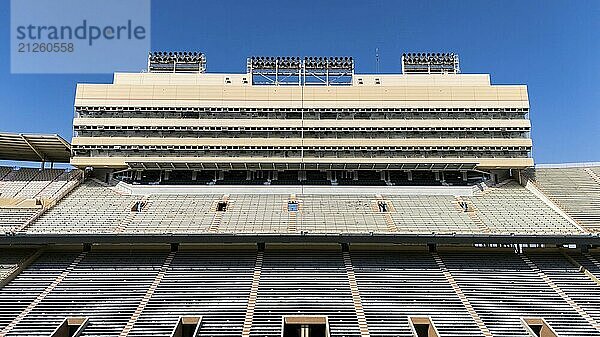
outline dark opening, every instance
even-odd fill
[[[555,333],[543,318],[529,317],[531,318],[523,318],[523,322],[528,329],[530,335],[537,337],[557,337],[556,333]]]
[[[197,337],[200,327],[201,317],[185,316],[180,318],[171,335],[171,337]]]
[[[326,324],[285,324],[284,329],[283,337],[326,337]]]
[[[429,324],[414,324],[414,327],[417,337],[429,337]]]
[[[80,335],[87,324],[88,319],[85,317],[71,317],[65,319],[54,331],[51,335],[51,337],[76,337]]]
[[[530,328],[536,336],[541,337],[541,332],[543,325],[536,325],[533,324],[529,325]]]
[[[378,201],[378,206],[379,212],[388,212],[388,206],[386,202],[384,201]]]
[[[217,204],[217,211],[221,212],[225,212],[227,209],[228,203],[225,201],[219,201]]]
[[[79,325],[69,325],[68,328],[69,329],[68,334],[69,337],[74,337],[75,335],[78,331],[80,327]]]
[[[439,337],[433,324],[433,323],[429,317],[410,317],[410,321],[414,331],[416,337]]]

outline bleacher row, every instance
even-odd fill
[[[288,201],[293,196],[277,194],[188,195],[184,194],[139,196],[121,195],[93,180],[88,180],[27,228],[27,233],[201,233],[205,232],[226,233],[359,233],[382,232],[421,233],[464,233],[581,234],[581,230],[553,210],[533,194],[516,183],[510,183],[498,188],[492,188],[479,195],[462,198],[476,209],[471,215],[457,207],[457,197],[444,195],[382,195],[382,200],[389,204],[389,212],[383,213],[378,211],[376,204],[378,195],[297,195],[299,212],[288,212]],[[228,206],[225,212],[216,212],[216,203],[223,198],[227,198]],[[131,210],[135,202],[144,200],[146,204],[139,213]]]
[[[13,198],[22,199],[45,198],[54,198],[57,194],[68,182],[72,180],[73,176],[77,171],[72,171],[60,169],[48,169],[24,168],[15,169],[0,167],[0,198]]]
[[[573,167],[571,168],[536,168],[534,175],[535,182],[539,189],[580,224],[593,231],[600,231],[600,181],[593,179],[593,174],[600,178],[600,167]]]
[[[331,336],[361,337],[355,299],[342,251],[336,250],[285,250],[267,249],[263,254],[252,250],[224,250],[181,250],[175,253],[143,251],[46,252],[0,291],[0,334],[7,336],[48,336],[67,317],[89,317],[89,322],[80,336],[137,336],[169,337],[180,316],[202,316],[199,336],[241,336],[244,324],[250,325],[249,336],[280,337],[283,316],[326,315]],[[580,271],[579,267],[558,251],[530,251],[523,255],[501,250],[482,249],[474,251],[428,253],[424,251],[352,250],[348,255],[355,276],[358,296],[370,336],[414,337],[409,321],[410,317],[430,317],[440,337],[457,337],[484,336],[484,327],[495,337],[530,337],[520,320],[525,317],[543,318],[560,336],[579,337],[600,336],[600,327],[592,325],[600,320],[600,284]],[[570,257],[600,278],[599,255],[568,252]],[[261,257],[253,310],[248,311],[258,253]],[[444,272],[454,277],[452,283]],[[173,260],[165,265],[169,255]],[[483,323],[478,325],[474,315]]]
[[[60,199],[69,191],[78,185],[82,176],[82,172],[78,170],[46,169],[23,168],[17,169],[5,167],[0,167],[0,233],[4,233],[13,232],[35,218],[42,207],[47,207]],[[33,199],[37,199],[32,203],[26,203]]]

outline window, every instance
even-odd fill
[[[543,318],[530,317],[528,318],[522,318],[521,320],[527,331],[532,337],[556,337],[558,336],[555,331],[551,328]]]
[[[326,316],[288,316],[283,318],[284,323],[283,330],[283,337],[329,337],[328,324]]]
[[[51,335],[51,337],[76,337],[80,335],[83,331],[88,322],[88,317],[68,317],[57,327]]]
[[[196,337],[198,336],[201,324],[201,317],[197,316],[180,316],[177,324],[173,330],[171,337]]]
[[[409,317],[409,321],[413,330],[413,335],[416,337],[439,337],[436,329],[433,323],[429,317]]]

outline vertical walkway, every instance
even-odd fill
[[[253,276],[250,293],[243,326],[242,337],[249,337],[252,325],[257,296],[261,273],[262,272],[263,258],[264,253],[260,250],[257,254],[255,267],[254,269]]]
[[[343,258],[348,279],[351,291],[354,307],[358,321],[361,337],[371,337],[369,332],[365,314],[357,284],[356,278],[353,267],[351,259],[349,252],[343,252]]]
[[[139,304],[135,311],[124,328],[120,333],[119,337],[126,337],[134,326],[137,320],[148,303],[150,299],[156,290],[158,286],[164,277],[169,267],[175,256],[176,252],[171,252],[165,259],[162,265],[153,282],[148,289]]]
[[[492,337],[492,334],[476,311],[474,309],[465,295],[450,272],[447,268],[441,257],[436,253],[432,253],[433,258],[445,277],[459,298],[461,302],[477,325],[485,337]]]
[[[81,252],[71,263],[52,283],[45,288],[43,292],[38,295],[31,303],[0,332],[0,336],[5,336],[25,317],[51,292],[66,278],[71,271],[75,269],[80,262],[84,259],[88,252]]]
[[[395,212],[395,209],[391,201],[385,200],[383,196],[377,193],[375,200],[371,202],[371,208],[373,212],[382,214],[384,218],[388,232],[397,232],[399,231],[392,217],[391,216],[390,212]],[[379,210],[378,203],[381,201],[385,202],[388,209],[388,212],[382,212]]]
[[[581,307],[574,301],[561,289],[532,261],[526,256],[522,254],[519,254],[523,261],[550,287],[570,306],[580,315],[591,325],[598,331],[600,331],[600,324],[593,318]]]
[[[454,204],[456,208],[459,212],[464,212],[478,228],[482,232],[487,233],[491,233],[490,229],[481,219],[478,214],[479,211],[475,205],[470,200],[466,201],[460,196],[455,196],[456,203]],[[466,213],[460,204],[465,202],[467,209]]]
[[[288,219],[287,232],[290,233],[296,233],[297,231],[298,214],[300,211],[300,204],[296,198],[296,194],[291,194],[289,198],[289,201],[295,201],[298,203],[297,206],[298,207],[297,211],[290,211],[289,208],[288,204],[284,205],[285,210],[288,214]]]
[[[222,196],[221,200],[220,200],[214,202],[212,208],[211,206],[211,211],[215,212],[215,214],[212,220],[211,224],[209,228],[209,232],[214,233],[218,231],[219,227],[221,224],[223,216],[223,211],[219,211],[217,210],[217,206],[219,202],[224,202],[228,203],[228,202],[229,196],[230,195],[226,194]],[[227,207],[228,208],[231,206],[228,204]]]

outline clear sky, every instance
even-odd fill
[[[534,145],[534,158],[537,163],[600,161],[600,0],[537,1],[505,0],[499,1],[467,0],[453,1],[392,1],[338,1],[235,1],[223,0],[213,1],[153,0],[152,5],[152,50],[197,50],[206,53],[209,72],[245,72],[245,57],[253,55],[294,55],[354,56],[357,72],[376,72],[375,49],[380,49],[380,73],[400,72],[400,56],[402,52],[450,51],[459,53],[462,73],[490,73],[494,84],[527,84],[529,88]],[[71,140],[75,82],[111,82],[112,75],[10,75],[9,0],[0,0],[0,21],[3,32],[0,39],[0,131],[42,133],[57,133]]]

